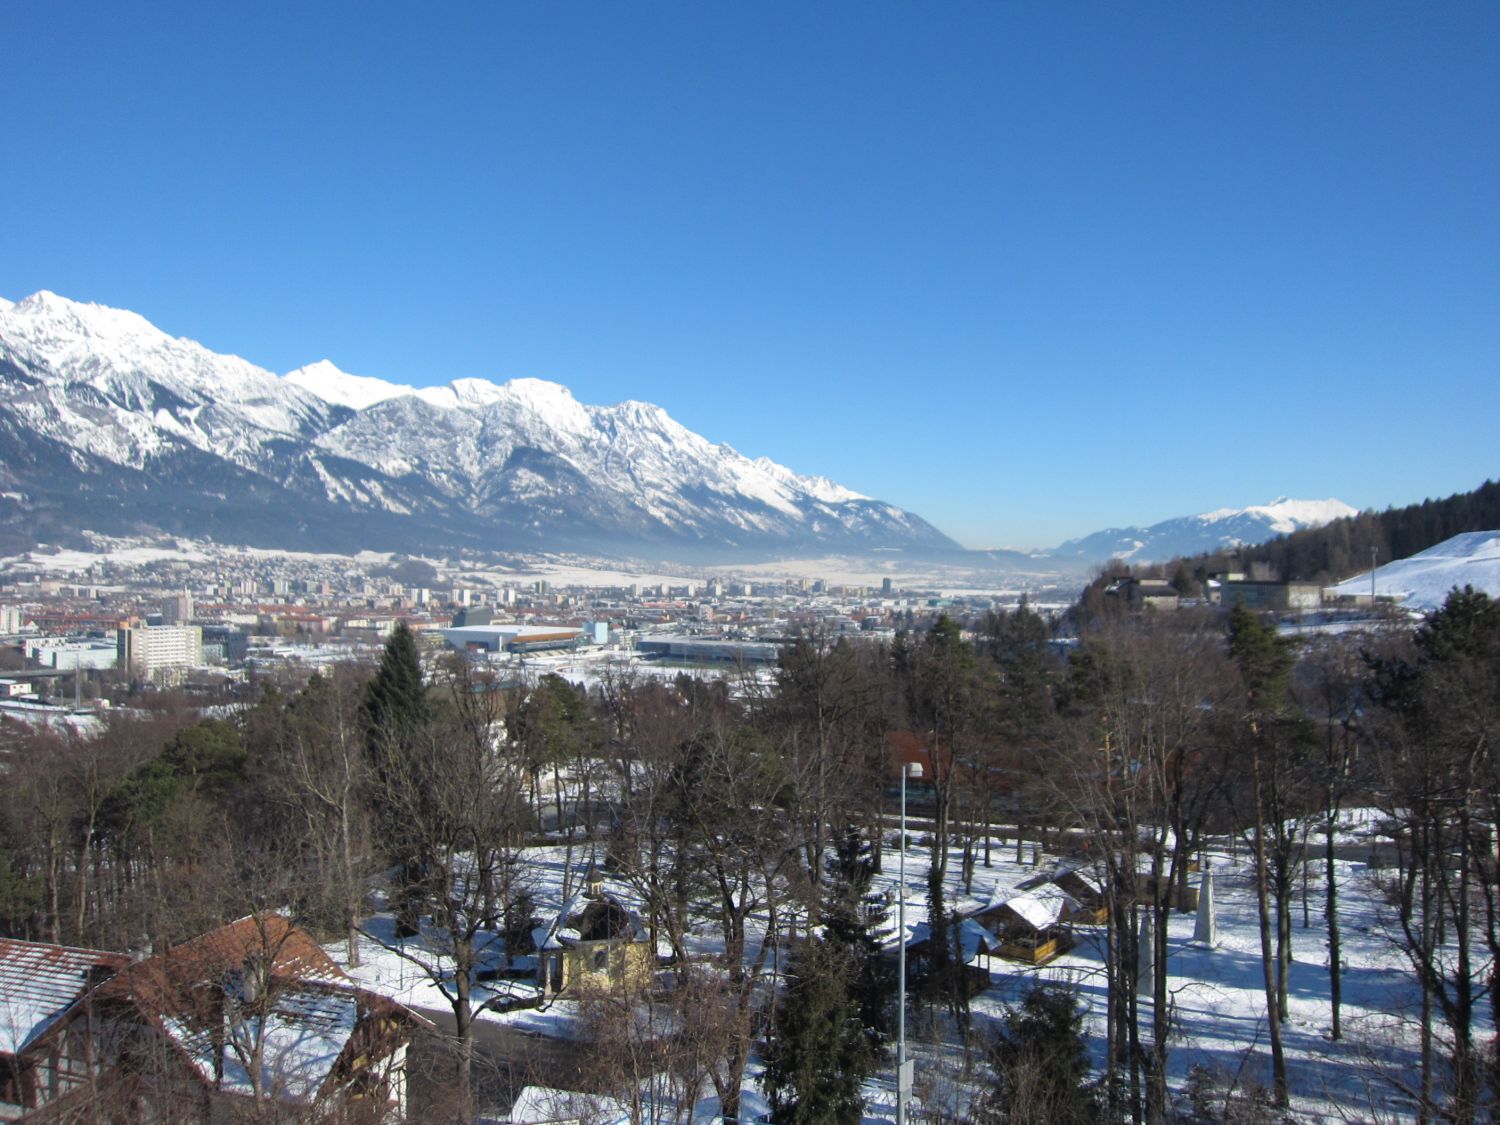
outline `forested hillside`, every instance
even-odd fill
[[[1500,483],[1488,481],[1472,491],[1379,512],[1369,510],[1316,528],[1297,531],[1262,544],[1136,567],[1116,562],[1107,567],[1109,576],[1125,574],[1171,577],[1184,593],[1193,593],[1209,574],[1238,569],[1263,577],[1291,581],[1313,581],[1331,584],[1370,568],[1372,547],[1379,564],[1407,557],[1462,532],[1500,529]]]

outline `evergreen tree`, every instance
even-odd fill
[[[848,987],[855,1004],[857,1018],[872,1048],[880,1048],[890,1039],[893,1023],[892,998],[897,991],[894,968],[881,954],[880,944],[872,932],[884,921],[884,910],[872,911],[866,900],[874,868],[859,830],[851,826],[836,842],[823,918],[826,940],[838,950],[848,968]]]
[[[1260,717],[1284,709],[1294,658],[1289,643],[1242,604],[1237,604],[1228,617],[1229,653],[1242,672],[1252,713]]]
[[[1038,1121],[1053,1125],[1082,1125],[1100,1120],[1099,1106],[1089,1083],[1089,1058],[1082,1029],[1083,1011],[1072,991],[1062,986],[1038,984],[1025,994],[1019,1005],[1008,1005],[987,1051],[995,1076],[995,1087],[981,1104],[977,1117],[987,1125],[1032,1125]]]
[[[876,1055],[859,1017],[859,1004],[851,990],[851,970],[843,946],[825,937],[813,936],[798,942],[791,955],[785,996],[778,1008],[766,1056],[765,1087],[771,1106],[771,1119],[779,1125],[858,1125],[863,1115],[862,1082],[873,1066]]]
[[[1494,751],[1500,729],[1500,604],[1467,586],[1451,591],[1443,606],[1414,633],[1412,653],[1372,659],[1372,695],[1384,713],[1372,717],[1384,793],[1382,802],[1397,825],[1398,943],[1408,957],[1423,989],[1420,1029],[1422,1109],[1435,1117],[1463,1123],[1492,1119],[1496,1080],[1497,1043],[1483,1041],[1487,1030],[1479,1002],[1488,994],[1491,1027],[1500,1003],[1490,968],[1500,954],[1500,892],[1494,876],[1493,827],[1500,819],[1500,758]],[[1446,1027],[1448,1043],[1441,1042],[1438,1021]]]
[[[377,768],[393,754],[410,747],[414,739],[432,717],[415,637],[405,621],[399,621],[385,645],[377,671],[367,686],[361,712],[366,734],[366,742],[372,762]]]
[[[103,835],[120,839],[128,833],[149,830],[162,821],[185,794],[201,794],[227,805],[239,792],[244,775],[246,757],[237,729],[220,720],[211,719],[176,732],[158,755],[141,765],[110,791],[99,812],[97,830]]]
[[[776,1123],[852,1123],[860,1121],[864,1104],[858,1090],[875,1066],[892,1026],[891,999],[896,990],[894,975],[870,929],[881,920],[869,912],[865,900],[874,871],[859,830],[851,827],[834,842],[822,912],[823,932],[797,944],[791,955],[786,993],[777,1011],[767,1058],[766,1085]]]
[[[360,710],[372,776],[379,837],[389,860],[398,868],[394,890],[398,931],[404,935],[415,934],[426,896],[423,884],[423,856],[410,838],[396,803],[387,798],[397,788],[409,789],[422,768],[421,742],[433,718],[414,635],[404,621],[399,621],[387,642],[376,673],[369,683]]]

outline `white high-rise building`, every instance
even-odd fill
[[[157,679],[161,674],[203,666],[202,627],[181,625],[123,627],[117,633],[117,667],[133,676]]]

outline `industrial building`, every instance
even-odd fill
[[[1226,606],[1243,605],[1247,610],[1289,612],[1318,610],[1322,603],[1322,587],[1316,582],[1281,582],[1242,580],[1223,583],[1219,589],[1219,601]]]
[[[119,642],[103,638],[36,637],[27,639],[22,649],[26,657],[42,667],[69,671],[75,669],[104,670],[116,668]]]
[[[534,652],[575,649],[582,643],[584,636],[583,630],[573,627],[542,625],[486,624],[454,627],[440,630],[442,636],[455,648],[476,652],[522,654]]]
[[[669,660],[692,662],[766,663],[774,663],[779,657],[779,647],[776,643],[742,641],[681,635],[663,635],[638,638],[634,646],[637,653]]]

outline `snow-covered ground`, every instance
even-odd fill
[[[1383,1068],[1407,1078],[1416,1071],[1416,1057],[1407,1040],[1420,999],[1415,980],[1383,930],[1379,902],[1364,864],[1342,862],[1343,1039],[1330,1039],[1331,1011],[1323,896],[1310,886],[1306,929],[1299,902],[1295,913],[1288,1021],[1282,1027],[1294,1108],[1300,1120],[1368,1119],[1373,1109],[1392,1113],[1392,1089],[1381,1078]],[[1174,914],[1169,923],[1169,989],[1176,1033],[1170,1047],[1169,1083],[1180,1092],[1193,1066],[1203,1066],[1227,1077],[1244,1076],[1270,1086],[1270,1054],[1252,870],[1243,848],[1237,857],[1213,853],[1219,943],[1212,949],[1193,944],[1194,915]],[[1077,948],[1040,970],[1029,970],[990,958],[993,986],[974,1003],[975,1012],[994,1017],[1035,978],[1071,983],[1089,1006],[1089,1032],[1098,1057],[1106,1033],[1102,1020],[1105,1004],[1101,934],[1084,930]]]
[[[1377,567],[1374,573],[1374,592],[1379,597],[1397,599],[1404,608],[1428,611],[1441,607],[1451,589],[1471,586],[1494,597],[1500,596],[1500,531],[1481,531],[1460,534],[1404,559],[1396,560]],[[1343,596],[1362,596],[1370,594],[1372,587],[1370,572],[1364,572],[1332,588],[1333,594]]]
[[[1402,1120],[1413,1118],[1387,1076],[1410,1080],[1416,1071],[1416,1022],[1421,993],[1391,938],[1391,921],[1378,877],[1359,857],[1338,862],[1343,957],[1343,1039],[1330,1039],[1330,987],[1320,860],[1316,856],[1307,887],[1306,926],[1300,897],[1295,909],[1289,1019],[1282,1029],[1295,1117],[1305,1121]],[[1200,1066],[1240,1082],[1270,1085],[1270,1058],[1252,872],[1248,849],[1223,841],[1207,853],[1214,875],[1218,942],[1212,949],[1193,944],[1194,914],[1174,914],[1169,923],[1169,982],[1175,1032],[1170,1046],[1169,1083],[1179,1097],[1192,1069]],[[1011,1003],[1038,979],[1071,984],[1088,1010],[1086,1025],[1097,1064],[1103,1061],[1105,994],[1101,927],[1081,927],[1073,950],[1039,969],[994,957],[981,957],[992,984],[972,1001],[976,1044]],[[448,1010],[448,1002],[437,986],[386,946],[395,945],[389,915],[376,915],[365,928],[386,943],[364,940],[361,966],[347,970],[363,985],[420,1008]],[[970,894],[960,885],[958,853],[950,860],[949,890],[961,910],[972,910],[1015,893],[1017,885],[1038,874],[1029,844],[1019,864],[1013,844],[994,847],[989,868],[979,861]],[[919,1067],[918,1089],[935,1098],[964,1100],[972,1094],[958,1077],[963,1049],[950,1039],[912,1045]],[[542,1010],[485,1011],[479,1016],[532,1032],[566,1037],[574,1033],[575,1008],[557,1000]],[[527,851],[540,914],[562,903],[563,847]],[[930,852],[916,844],[907,850],[907,931],[925,922],[925,882]],[[1362,849],[1378,831],[1380,815],[1371,809],[1347,813],[1336,837],[1346,856]],[[867,1085],[867,1121],[894,1119],[893,1074],[882,1072]],[[894,941],[898,855],[891,849],[872,889],[889,893],[893,903],[886,936]],[[492,982],[477,987],[475,1001],[519,999],[531,988],[522,982]],[[715,953],[717,926],[709,919],[698,940],[700,953]],[[746,1080],[748,1104],[763,1104],[755,1064]],[[633,902],[631,888],[612,880],[606,888]],[[709,1096],[699,1106],[699,1114],[711,1116],[717,1109]],[[1149,1027],[1149,997],[1141,998],[1143,1026]],[[588,861],[574,849],[575,878]],[[343,964],[345,948],[336,943],[328,951]],[[1039,855],[1043,869],[1056,857]]]

